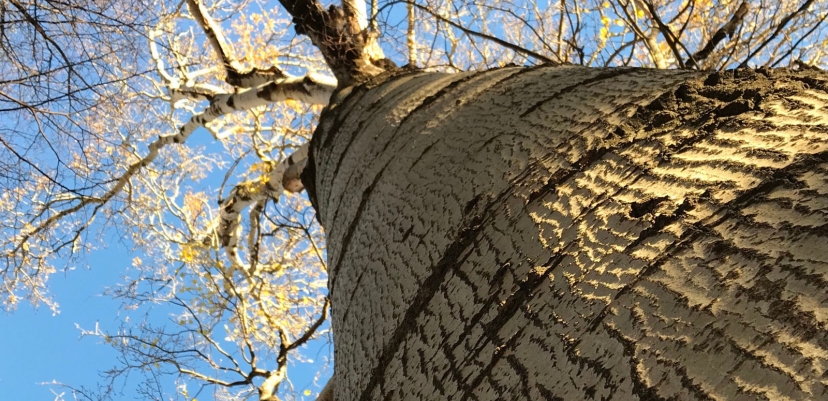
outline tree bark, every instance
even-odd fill
[[[424,399],[489,400],[828,399],[828,74],[813,71],[741,70],[720,73],[543,66],[458,74],[408,72],[339,91],[324,114],[313,138],[303,181],[327,233],[329,277],[335,339],[336,400]]]

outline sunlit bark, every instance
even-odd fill
[[[823,72],[747,71],[716,73],[541,66],[458,74],[409,73],[374,85],[359,86],[339,94],[314,136],[305,182],[328,237],[329,279],[336,357],[336,400],[410,399],[565,400],[604,399],[822,399],[828,397],[828,299],[828,247],[824,247],[828,213],[828,139],[828,76]]]

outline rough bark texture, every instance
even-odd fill
[[[451,75],[412,72],[341,92],[324,115],[313,140],[305,182],[327,234],[336,359],[336,400],[425,399],[467,400],[560,399],[567,400],[828,399],[828,96],[824,72],[744,71],[717,73],[543,66]]]

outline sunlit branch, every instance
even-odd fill
[[[356,2],[346,3],[346,8],[331,6],[326,11],[317,0],[280,0],[280,3],[291,16],[297,34],[308,36],[313,44],[320,50],[328,66],[341,85],[347,86],[353,84],[354,80],[378,75],[386,70],[385,64],[379,62],[385,58],[376,40],[376,32],[370,32],[366,29],[367,21],[364,16],[365,0],[359,0],[361,7],[359,11]]]
[[[28,247],[28,241],[34,236],[50,228],[60,220],[92,204],[101,206],[122,191],[131,178],[156,159],[161,148],[173,143],[178,144],[184,143],[195,130],[223,115],[237,111],[250,109],[275,102],[293,99],[312,104],[326,104],[336,87],[335,81],[331,78],[319,75],[310,74],[304,77],[292,77],[273,82],[258,88],[251,89],[235,94],[227,94],[214,97],[209,107],[201,113],[195,115],[173,135],[161,136],[148,146],[149,152],[144,156],[131,164],[121,176],[116,179],[113,186],[100,196],[83,198],[73,207],[58,211],[18,237],[18,242],[11,254],[19,253]],[[292,164],[301,160],[294,158]]]
[[[672,31],[668,25],[664,24],[659,16],[653,3],[649,1],[645,1],[644,3],[647,7],[649,14],[664,37],[674,56],[674,57],[680,68],[685,68],[685,64],[682,56],[678,49],[680,45],[689,55],[689,53],[680,40]]]
[[[563,16],[566,11],[566,0],[560,0],[561,4],[558,19],[557,44],[556,55],[559,61],[563,59],[563,48],[564,20]]]
[[[158,46],[156,39],[158,34],[156,29],[151,29],[148,33],[148,40],[151,58],[155,65],[156,71],[160,76],[169,95],[169,100],[173,106],[180,100],[185,99],[196,101],[210,100],[216,97],[227,93],[220,88],[209,84],[194,84],[188,81],[191,77],[187,76],[184,77],[187,82],[183,88],[180,79],[172,75],[167,71],[163,61],[158,51]]]
[[[162,59],[159,54],[156,41],[157,35],[157,29],[151,29],[148,33],[148,41],[151,58],[155,64],[156,70],[162,79],[169,88],[177,88],[179,81],[167,72]]]
[[[201,0],[187,0],[188,11],[203,30],[216,54],[222,62],[226,72],[226,81],[231,85],[242,88],[252,88],[286,77],[279,68],[258,69],[254,68],[247,71],[235,56],[232,47],[225,37],[221,28],[212,18]]]
[[[407,3],[407,19],[408,17],[407,36],[408,60],[409,64],[413,66],[417,65],[417,52],[416,47],[415,24],[415,19],[414,8],[411,3]]]
[[[196,101],[210,100],[221,95],[229,95],[229,94],[214,86],[205,84],[196,84],[191,87],[179,88],[175,89],[171,88],[169,90],[170,100],[174,103],[180,100],[185,99]]]
[[[699,62],[707,58],[713,51],[718,44],[726,37],[731,38],[741,23],[745,16],[749,11],[749,7],[746,1],[743,1],[729,21],[719,29],[714,34],[703,48],[691,56],[685,63],[687,67],[692,67],[697,66]],[[749,59],[756,53],[754,51],[742,64],[740,68],[744,67]],[[762,46],[756,50],[758,53]]]
[[[372,32],[377,32],[378,28],[377,24],[378,6],[378,0],[370,0],[371,15],[370,16],[369,27]]]
[[[211,17],[203,3],[198,0],[187,0],[186,2],[190,13],[196,22],[201,27],[219,58],[224,64],[226,68],[237,70],[241,70],[241,65],[235,57],[231,48],[228,44],[221,29]]]
[[[624,14],[627,21],[626,25],[632,30],[636,37],[641,39],[642,42],[647,49],[653,62],[657,68],[661,69],[666,68],[664,57],[658,46],[657,40],[658,31],[652,30],[651,34],[646,34],[639,26],[636,19],[636,8],[634,4],[632,5],[633,11],[631,15],[628,9],[629,3],[621,2],[620,7]]]
[[[238,252],[238,244],[241,233],[241,212],[252,204],[278,198],[284,191],[297,192],[304,189],[299,178],[301,170],[306,162],[309,147],[307,143],[300,147],[292,154],[274,167],[268,174],[266,180],[252,180],[237,185],[226,199],[222,202],[217,233],[220,245],[224,248],[234,268],[244,270],[251,276],[255,276],[256,272],[251,270],[256,264],[247,264],[243,262]]]
[[[346,12],[352,15],[355,20],[356,25],[359,29],[360,32],[366,30],[368,27],[368,20],[366,12],[366,5],[365,0],[342,0],[343,8]]]
[[[276,370],[267,372],[265,379],[258,388],[259,392],[259,401],[277,401],[275,394],[278,390],[279,384],[286,378],[287,364],[287,360],[280,355],[280,356]]]

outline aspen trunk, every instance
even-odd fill
[[[425,400],[563,400],[828,399],[828,75],[818,72],[736,70],[722,73],[542,66],[450,75],[414,72],[344,90],[336,95],[313,138],[304,181],[328,235],[329,289],[334,310],[336,400],[420,399]]]

